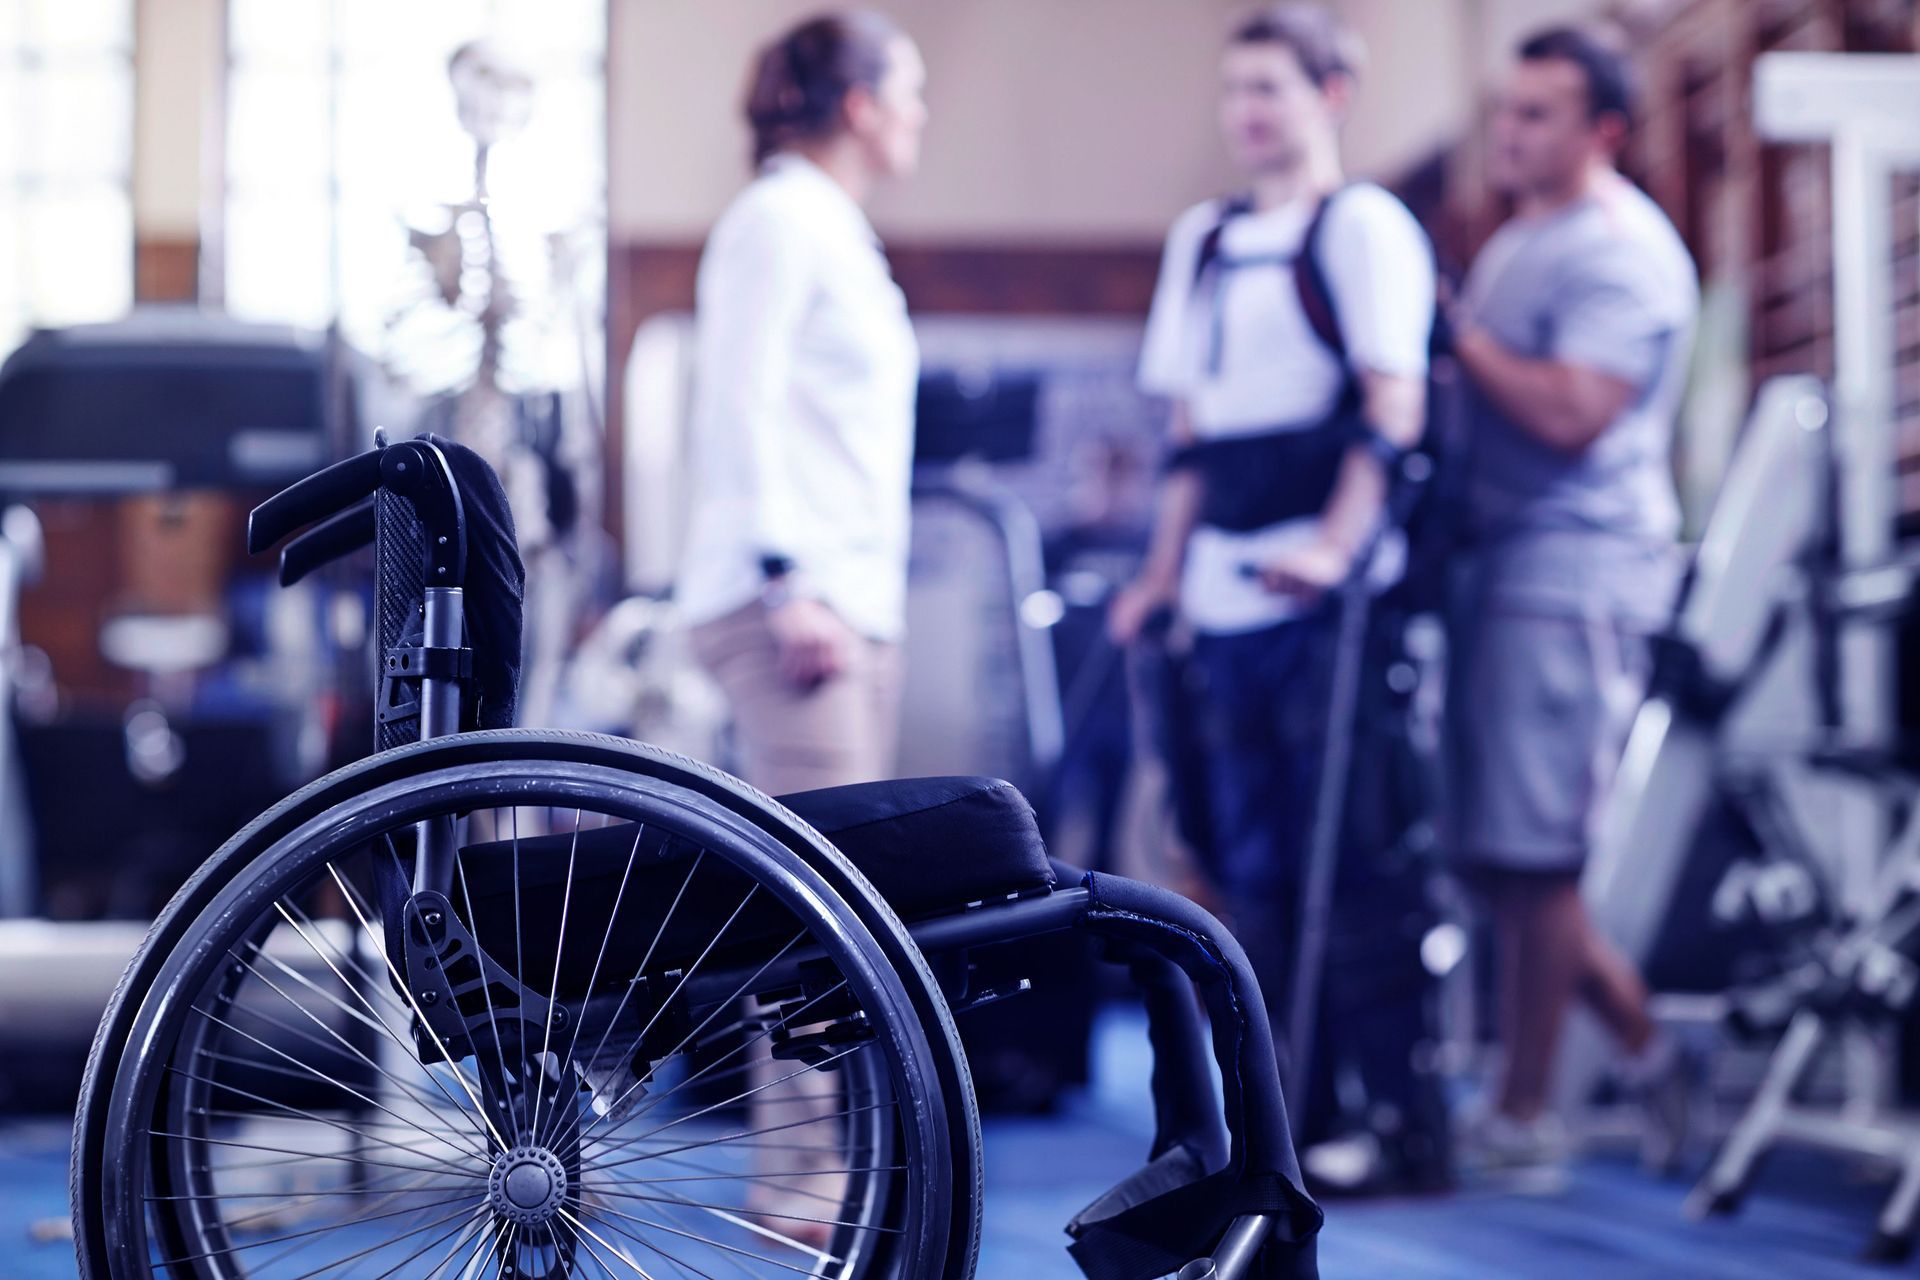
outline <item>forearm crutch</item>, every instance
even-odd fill
[[[1300,900],[1296,959],[1287,1010],[1288,1034],[1285,1049],[1285,1092],[1290,1098],[1304,1099],[1310,1078],[1320,987],[1329,937],[1333,890],[1338,870],[1367,631],[1371,613],[1371,594],[1366,572],[1353,573],[1335,594],[1335,649],[1330,675],[1326,741],[1321,760],[1307,850],[1304,887]]]
[[[1332,897],[1340,859],[1363,663],[1371,614],[1374,562],[1389,530],[1402,529],[1433,478],[1434,464],[1424,448],[1401,452],[1373,434],[1365,442],[1385,466],[1389,486],[1383,515],[1343,582],[1331,593],[1336,611],[1335,650],[1329,679],[1327,728],[1306,855],[1306,876],[1299,906],[1299,934],[1289,1002],[1284,1084],[1288,1096],[1304,1100],[1310,1078],[1319,995],[1330,931]]]

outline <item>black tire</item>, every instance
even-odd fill
[[[1893,1234],[1877,1229],[1862,1253],[1862,1261],[1874,1265],[1893,1265],[1906,1262],[1913,1257],[1915,1250],[1915,1239],[1912,1233]]]
[[[601,786],[613,812],[641,818],[663,797],[765,843],[775,860],[821,899],[865,952],[906,1015],[888,1033],[901,1061],[918,1058],[908,1079],[940,1135],[941,1169],[920,1185],[936,1187],[945,1225],[933,1229],[939,1264],[913,1266],[918,1276],[965,1280],[975,1271],[980,1213],[980,1144],[971,1081],[945,1000],[921,955],[887,905],[842,855],[797,817],[746,784],[694,761],[632,741],[581,734],[512,730],[450,737],[372,757],[310,785],[264,814],[221,848],[167,905],[121,980],[98,1031],[82,1084],[70,1175],[80,1273],[91,1280],[145,1273],[113,1266],[111,1247],[125,1247],[126,1231],[108,1218],[110,1201],[124,1220],[126,1195],[117,1171],[126,1155],[130,1087],[145,1078],[149,1106],[155,1090],[140,1048],[171,1017],[176,1031],[183,1013],[168,1008],[174,987],[206,969],[206,947],[195,945],[236,903],[273,882],[277,866],[343,815],[418,801],[430,791],[445,797],[459,786],[497,786],[511,773],[544,788]]]
[[[1730,1218],[1738,1215],[1742,1209],[1744,1198],[1744,1189],[1722,1189],[1700,1195],[1690,1206],[1692,1210],[1691,1216],[1697,1219]]]

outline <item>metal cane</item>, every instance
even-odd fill
[[[1412,506],[1432,476],[1432,461],[1424,452],[1403,454],[1392,476],[1385,515],[1335,594],[1338,618],[1329,693],[1327,729],[1306,856],[1306,879],[1299,909],[1299,937],[1288,1009],[1287,1073],[1283,1083],[1289,1097],[1303,1100],[1310,1077],[1317,1009],[1328,940],[1333,891],[1339,863],[1367,633],[1371,615],[1372,573],[1375,557],[1389,529],[1403,527]]]
[[[1365,570],[1353,574],[1337,591],[1336,647],[1331,675],[1327,732],[1307,849],[1305,886],[1300,903],[1299,935],[1289,1005],[1286,1093],[1291,1098],[1304,1099],[1310,1075],[1319,992],[1328,939],[1332,895],[1340,857],[1361,673],[1372,600]]]

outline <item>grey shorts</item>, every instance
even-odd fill
[[[1582,869],[1590,844],[1590,833],[1644,690],[1650,655],[1643,629],[1605,618],[1499,611],[1456,622],[1448,706],[1451,842],[1461,869],[1573,874]]]

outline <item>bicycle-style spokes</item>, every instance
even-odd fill
[[[134,1089],[138,1229],[147,1274],[292,1280],[324,1276],[544,1280],[570,1275],[645,1278],[892,1275],[911,1235],[916,1159],[938,1159],[902,1112],[916,1066],[872,973],[843,963],[842,922],[812,912],[790,882],[695,825],[637,821],[614,810],[521,804],[459,809],[453,884],[415,893],[412,837],[425,823],[396,821],[316,853],[299,872],[253,885],[167,984],[179,1008],[144,1045]]]

